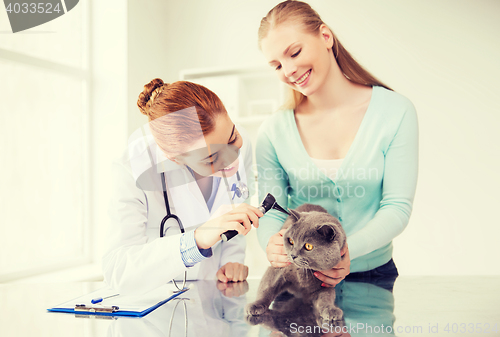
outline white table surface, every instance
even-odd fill
[[[500,336],[500,277],[494,276],[460,277],[440,276],[418,277],[400,276],[395,282],[393,295],[385,290],[380,291],[386,299],[393,300],[393,307],[384,315],[394,315],[393,327],[395,336]],[[75,337],[86,336],[169,336],[169,325],[174,303],[169,302],[144,318],[108,320],[100,319],[77,318],[72,314],[49,313],[45,309],[103,287],[103,283],[95,282],[80,283],[8,284],[0,284],[0,337],[21,336],[68,336]],[[245,336],[284,336],[279,333],[270,331],[259,326],[245,326],[243,315],[243,306],[255,298],[259,280],[248,280],[249,289],[246,294],[237,298],[228,299],[216,289],[216,281],[207,283],[197,289],[204,289],[205,295],[200,296],[194,291],[188,291],[185,297],[193,297],[188,306],[188,336],[204,335],[222,337],[232,335]],[[184,321],[182,304],[176,312],[171,335],[177,337],[184,336]],[[365,298],[355,298],[349,305],[357,305],[356,309],[369,313],[374,310],[368,306],[373,305],[369,294],[359,294]],[[357,317],[346,317],[346,322],[363,323],[363,317],[358,315]],[[343,336],[383,336],[379,333],[366,334],[359,332]],[[479,332],[479,328],[484,328],[490,325],[490,333]],[[495,324],[497,332],[491,331]],[[370,323],[375,324],[372,316]],[[222,305],[224,309],[216,309]],[[381,321],[388,319],[381,317]],[[346,297],[345,301],[351,301]]]

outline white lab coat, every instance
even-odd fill
[[[179,165],[167,159],[156,144],[148,129],[144,127],[141,132],[136,133],[136,140],[130,141],[127,151],[113,163],[114,190],[112,194],[109,210],[111,221],[108,239],[108,249],[103,257],[102,264],[105,282],[122,293],[144,293],[174,279],[183,279],[184,271],[188,270],[188,280],[205,279],[215,279],[217,270],[228,262],[236,262],[243,263],[246,243],[244,236],[238,235],[228,242],[220,242],[212,247],[213,256],[189,268],[185,266],[180,254],[180,231],[175,221],[167,221],[166,237],[160,238],[159,234],[160,224],[166,212],[162,189],[160,171],[165,173],[171,213],[177,215],[181,220],[186,232],[193,230],[207,221],[223,205],[229,205],[233,192],[229,193],[225,182],[222,178],[210,213],[203,196],[196,182],[187,168],[183,165]],[[255,177],[252,170],[252,154],[250,141],[242,129],[237,127],[243,138],[243,144],[239,156],[240,161],[239,170],[241,181],[246,183],[253,195]],[[227,179],[229,187],[238,180],[235,174]],[[236,205],[245,201],[236,196],[232,202]],[[136,186],[138,178],[142,187]]]

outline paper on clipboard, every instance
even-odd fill
[[[88,307],[99,308],[108,308],[114,306],[119,307],[118,311],[113,313],[113,315],[118,315],[126,313],[127,316],[139,316],[140,313],[148,313],[158,306],[178,293],[173,293],[178,289],[172,284],[166,284],[145,294],[139,295],[120,295],[106,299],[97,304],[91,304],[92,299],[101,297],[103,298],[117,294],[117,291],[109,287],[97,290],[91,293],[71,300],[63,303],[47,310],[50,312],[67,312],[71,313],[76,311],[74,310],[76,305],[84,305]]]

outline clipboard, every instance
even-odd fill
[[[179,291],[171,284],[167,284],[142,295],[116,295],[118,293],[111,288],[104,288],[91,293],[71,300],[46,310],[49,312],[66,313],[74,314],[78,317],[89,317],[89,315],[102,316],[108,316],[108,318],[117,317],[143,317],[164,304],[189,290],[187,287]],[[114,298],[105,299],[100,303],[92,304],[92,299],[101,297],[103,298],[114,295]]]

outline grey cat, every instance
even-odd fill
[[[270,331],[277,331],[281,332],[280,336],[299,337],[317,337],[324,336],[328,332],[340,332],[345,325],[345,320],[337,320],[327,325],[328,326],[318,324],[317,316],[313,310],[313,306],[307,298],[302,298],[298,296],[281,298],[274,301],[270,309],[263,314],[256,316],[247,316],[246,319],[250,325],[259,325]]]
[[[246,306],[247,319],[251,322],[251,316],[257,316],[266,313],[273,300],[281,293],[287,291],[294,295],[300,296],[312,306],[318,325],[329,324],[342,319],[343,312],[334,305],[335,297],[335,287],[321,287],[322,282],[313,275],[314,271],[330,270],[341,261],[341,251],[346,242],[346,235],[339,221],[321,206],[309,204],[303,204],[295,210],[290,210],[291,214],[286,220],[282,228],[287,230],[283,236],[285,249],[289,260],[291,264],[286,267],[280,268],[269,267],[263,277],[258,289],[257,300]]]

